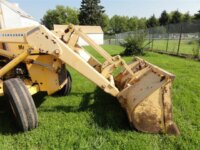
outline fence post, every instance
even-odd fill
[[[178,47],[177,51],[177,55],[179,55],[180,47],[181,42],[182,38],[182,24],[181,27],[179,39]]]
[[[200,32],[199,30],[198,39],[198,58],[200,61]]]
[[[152,48],[151,48],[153,52],[154,43],[154,39],[152,37]]]
[[[151,38],[150,35],[150,29],[148,29],[149,42],[148,46],[149,44],[149,51],[150,49]]]
[[[153,52],[154,42],[154,29],[152,32],[152,45],[151,49]]]
[[[167,31],[168,35],[166,47],[166,53],[168,51],[169,43],[170,34],[169,31],[169,23],[167,26]]]

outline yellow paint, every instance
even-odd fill
[[[3,82],[1,80],[0,82],[0,96],[4,96],[3,86]]]
[[[26,86],[29,91],[31,95],[33,95],[39,92],[40,90],[38,85],[30,86],[32,85],[26,85]]]
[[[35,56],[30,56],[27,58],[36,61],[37,64],[27,64],[27,69],[33,83],[37,83],[40,89],[40,91],[45,91],[50,95],[54,93],[60,89],[60,85],[59,81],[58,74],[56,71],[60,68],[61,68],[61,64],[62,64],[60,60],[51,55],[33,55]],[[46,66],[41,66],[44,65]]]
[[[25,60],[25,58],[29,55],[28,51],[25,51],[22,53],[10,62],[5,66],[4,67],[0,69],[0,77],[1,77],[6,74],[6,73],[12,69],[17,65],[24,60]]]

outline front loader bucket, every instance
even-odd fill
[[[164,133],[178,135],[180,134],[178,129],[172,119],[172,111],[171,90],[172,82],[175,76],[143,60],[139,58],[135,58],[137,59],[131,64],[129,66],[132,70],[134,72],[134,76],[131,76],[126,70],[118,75],[115,79],[116,86],[122,91],[119,93],[118,98],[119,102],[126,111],[130,122],[133,127],[140,131],[151,133]]]

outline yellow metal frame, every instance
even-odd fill
[[[39,92],[40,90],[39,86],[37,85],[25,84],[31,95],[33,95]],[[0,96],[4,96],[3,86],[3,82],[1,80],[0,85]]]
[[[23,52],[18,56],[12,60],[12,61],[7,64],[2,68],[0,70],[0,78],[15,67],[16,66],[23,61],[28,57],[29,53],[28,51],[25,51]]]
[[[50,95],[61,89],[64,84],[68,81],[66,79],[63,83],[59,83],[59,68],[61,68],[62,64],[66,64],[70,66],[97,85],[103,90],[113,96],[117,97],[120,103],[126,111],[131,124],[140,131],[154,133],[160,133],[179,134],[179,131],[172,119],[171,85],[175,76],[139,58],[136,59],[133,63],[129,65],[119,56],[112,57],[104,50],[94,42],[77,27],[70,25],[64,30],[50,31],[43,26],[36,26],[24,28],[4,30],[0,30],[0,42],[6,43],[9,52],[0,51],[0,56],[6,56],[13,60],[5,66],[0,71],[0,78],[17,65],[22,62],[26,63],[26,66],[31,80],[25,82],[31,94],[35,94],[38,91],[46,91]],[[105,62],[101,63],[76,42],[81,38],[94,48],[105,60]],[[125,70],[115,77],[113,76],[113,72],[120,67]],[[12,59],[13,54],[16,56]]]

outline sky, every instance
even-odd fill
[[[188,12],[193,15],[193,14],[197,13],[198,10],[200,10],[200,0],[101,0],[101,5],[105,6],[106,13],[111,17],[116,14],[118,15],[122,15],[131,17],[132,16],[136,16],[140,18],[143,17],[147,17],[147,18],[153,15],[154,14],[158,18],[163,10],[167,10],[168,12],[176,10],[178,10],[184,13]],[[56,8],[56,5],[63,5],[79,9],[81,2],[81,0],[7,0],[10,2],[18,3],[20,7],[33,17],[39,22],[47,10]]]

